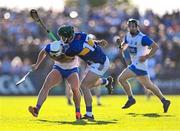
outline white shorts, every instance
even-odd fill
[[[110,67],[110,63],[108,57],[106,57],[106,59],[103,65],[99,63],[94,63],[88,66],[88,70],[100,76],[103,76],[105,73],[109,68]]]

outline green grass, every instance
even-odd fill
[[[126,101],[126,96],[108,96],[102,97],[102,106],[96,106],[96,100],[94,97],[93,109],[95,117],[95,122],[81,120],[76,122],[74,112],[74,107],[67,105],[65,97],[62,96],[58,97],[49,96],[43,106],[40,113],[38,118],[34,118],[28,111],[27,109],[29,105],[36,105],[36,97],[0,97],[0,130],[27,130],[31,131],[40,130],[65,130],[72,131],[77,130],[81,131],[88,130],[134,130],[163,130],[163,131],[167,130],[171,131],[180,130],[180,96],[168,96],[172,103],[168,113],[163,113],[162,105],[156,97],[152,97],[148,102],[145,96],[136,96],[136,104],[130,108],[126,110],[122,110],[121,107]],[[85,111],[84,101],[82,99],[81,111],[84,115]]]

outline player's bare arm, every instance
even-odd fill
[[[139,59],[140,62],[144,62],[145,61],[154,55],[157,50],[158,50],[159,46],[158,47],[157,43],[153,42],[153,44],[151,44],[150,49],[151,49],[149,53],[144,56],[141,56]]]
[[[121,52],[127,49],[128,45],[128,44],[123,41],[121,42],[120,38],[117,38],[116,41],[117,45],[118,45]]]
[[[37,70],[39,66],[45,58],[46,57],[46,53],[43,48],[39,53],[38,56],[36,63],[31,66],[32,68],[32,70]]]
[[[106,47],[108,44],[108,42],[106,40],[102,39],[100,40],[95,40],[96,43],[102,47]]]

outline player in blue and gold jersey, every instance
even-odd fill
[[[73,57],[74,56],[78,56],[88,64],[88,71],[81,83],[81,88],[83,92],[86,106],[86,113],[83,118],[86,119],[94,119],[94,117],[92,113],[92,96],[90,90],[92,88],[100,85],[104,85],[107,87],[109,94],[111,94],[113,89],[112,84],[113,80],[111,76],[107,78],[101,78],[108,69],[110,65],[109,59],[108,58],[104,53],[99,45],[103,45],[107,44],[107,41],[103,40],[97,41],[93,41],[88,35],[88,34],[81,32],[77,33],[74,32],[74,28],[72,26],[64,25],[58,29],[58,33],[57,33],[61,38],[64,41],[65,45],[63,48],[63,52],[65,55]]]

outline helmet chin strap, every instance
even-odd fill
[[[68,38],[66,37],[62,38],[61,36],[61,40],[65,43],[68,43]]]

